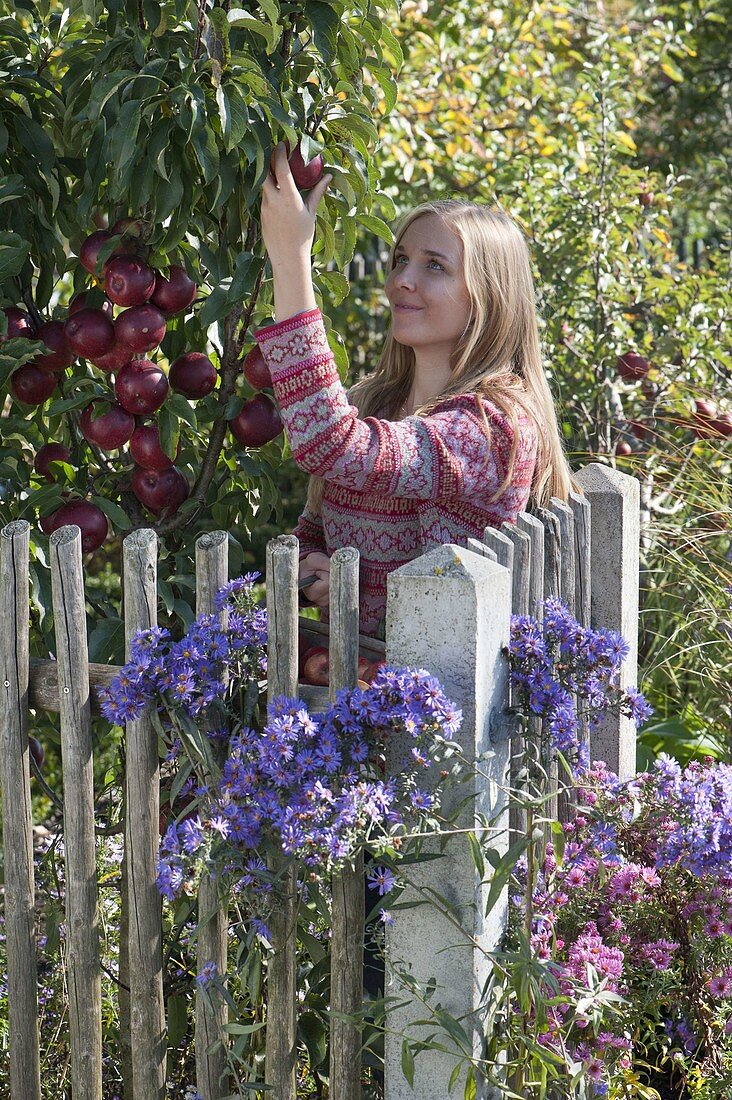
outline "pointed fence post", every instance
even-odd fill
[[[65,796],[63,816],[66,880],[65,912],[67,936],[69,1015],[72,1093],[76,1100],[102,1100],[102,1013],[94,802],[94,778],[84,581],[80,527],[64,525],[50,536],[50,551],[55,632],[58,668],[61,745]]]
[[[361,1100],[361,1027],[357,1021],[349,1022],[341,1017],[360,1013],[363,999],[364,927],[364,871],[363,856],[360,852],[352,866],[347,866],[332,878],[331,996],[329,1094],[332,1100]],[[331,559],[330,595],[330,702],[334,701],[339,689],[356,687],[357,677],[359,621],[359,553],[354,547],[336,550]]]
[[[480,759],[480,774],[471,774],[449,800],[447,810],[471,794],[458,819],[458,828],[475,829],[475,813],[493,819],[495,832],[478,838],[503,854],[508,844],[507,776],[509,764],[509,745],[501,719],[507,703],[508,663],[502,651],[508,645],[511,602],[511,576],[503,566],[456,546],[444,545],[393,571],[388,578],[387,629],[387,660],[392,665],[426,668],[440,680],[446,693],[463,711],[463,725],[456,737],[469,761]],[[468,1058],[483,1055],[484,1026],[480,1006],[490,967],[486,952],[496,948],[504,929],[507,903],[505,893],[486,917],[485,907],[490,881],[479,876],[464,835],[447,840],[442,858],[408,866],[410,885],[400,900],[426,902],[411,909],[393,911],[394,926],[387,928],[387,992],[406,1004],[392,1008],[387,1015],[385,1045],[385,1100],[444,1100],[460,1051],[438,1024],[418,1028],[413,1021],[430,1017],[430,1005],[439,1003],[468,1032]],[[409,1085],[401,1070],[403,1035],[419,1040],[437,1032],[448,1052],[425,1050],[416,1057],[413,1087]],[[437,988],[426,1005],[400,982],[397,971],[404,969],[422,991],[433,978]],[[389,772],[398,771],[408,746],[393,743],[387,747]],[[436,895],[446,899],[459,919],[460,928],[433,900]],[[454,1096],[463,1095],[466,1066],[454,1088]],[[427,850],[436,853],[442,846],[433,842]]]
[[[158,852],[160,800],[160,774],[157,730],[148,714],[144,712],[139,719],[126,723],[126,795],[125,856],[128,868],[130,1016],[130,1037],[134,1100],[161,1100],[165,1090],[166,1064],[166,1037],[163,989],[162,932],[162,902],[156,883]],[[130,533],[123,542],[124,608],[126,647],[126,660],[130,659],[131,640],[136,631],[157,626],[157,536],[152,529],[140,529]]]
[[[196,1086],[203,1100],[218,1100],[230,1094],[226,1064],[226,1035],[222,1028],[229,1022],[227,1001],[198,987],[196,994],[195,1054],[196,1058]],[[205,873],[199,885],[198,901],[197,964],[199,974],[206,963],[214,963],[220,976],[225,977],[227,970],[227,953],[228,913],[225,900],[220,897],[217,877]],[[195,542],[196,569],[196,615],[217,614],[224,627],[227,613],[215,611],[214,600],[217,592],[228,580],[228,537],[225,531],[203,533]],[[223,762],[221,749],[213,748],[220,766]]]
[[[2,794],[3,821],[5,921],[10,1034],[9,1071],[10,1096],[26,1100],[41,1100],[40,1063],[37,1005],[37,979],[34,902],[34,876],[28,728],[29,634],[29,523],[22,520],[11,522],[0,531],[0,732],[0,790]]]
[[[636,478],[599,463],[591,463],[577,473],[576,478],[591,504],[592,575],[591,580],[591,626],[596,629],[602,627],[620,632],[629,644],[630,652],[623,665],[619,682],[621,687],[637,687],[639,576],[640,488]],[[623,779],[635,773],[636,729],[631,719],[618,713],[608,714],[591,735],[591,751],[593,759],[601,759]]]
[[[267,969],[267,1002],[265,1078],[276,1100],[297,1100],[296,1061],[296,948],[298,900],[295,872],[289,871],[276,889],[281,891],[280,903],[269,919],[273,950]],[[298,539],[291,535],[283,535],[267,542],[266,595],[268,619],[268,703],[281,694],[291,698],[297,695],[298,605]]]

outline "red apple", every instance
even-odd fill
[[[371,669],[371,662],[363,656],[358,656],[357,673],[357,678],[360,680],[367,680],[367,676]]]
[[[371,662],[370,667],[363,678],[370,684],[381,669],[387,666],[387,662],[383,660]]]
[[[39,769],[42,767],[45,759],[45,753],[41,743],[35,736],[29,736],[28,741],[30,755]]]
[[[55,528],[54,522],[56,513],[54,512],[43,516],[39,516],[39,525],[43,533],[48,536],[52,534]]]
[[[135,429],[129,442],[130,452],[135,463],[143,469],[161,471],[173,466],[173,459],[168,456],[161,447],[157,424],[139,425]],[[178,440],[178,454],[181,445]]]
[[[19,308],[15,307],[8,307],[3,310],[7,320],[7,335],[0,335],[0,344],[7,340],[20,337],[30,339],[34,338],[33,328],[30,317],[26,312]]]
[[[654,194],[646,190],[642,190],[639,195],[639,200],[642,206],[647,207],[653,205],[654,198]]]
[[[145,358],[134,359],[121,368],[117,374],[114,389],[117,400],[123,409],[135,415],[149,415],[161,407],[169,392],[168,381],[165,374],[157,364]]]
[[[66,341],[64,324],[59,321],[51,321],[40,325],[35,339],[42,340],[49,352],[37,355],[33,361],[35,365],[46,371],[60,372],[64,370],[74,362],[75,356]]]
[[[113,347],[106,354],[91,357],[90,360],[95,367],[108,373],[118,371],[133,359],[134,353],[130,348],[121,345],[115,341]]]
[[[184,268],[178,265],[171,265],[167,279],[159,271],[156,276],[154,291],[150,300],[167,318],[188,307],[194,300],[198,289],[196,283],[191,280]]]
[[[649,369],[650,365],[647,359],[639,354],[634,352],[628,352],[617,357],[617,372],[622,379],[628,381],[639,379],[647,374]]]
[[[732,413],[728,412],[725,412],[715,419],[712,420],[711,425],[718,434],[727,437],[732,435]]]
[[[97,269],[99,253],[102,246],[111,240],[112,234],[103,230],[99,230],[87,237],[81,247],[79,255],[79,261],[86,271],[93,275],[98,274]]]
[[[39,475],[44,476],[47,481],[53,482],[55,479],[50,469],[49,464],[54,461],[67,462],[70,457],[70,452],[65,446],[59,443],[50,442],[43,445],[36,453],[34,463],[34,469]]]
[[[288,157],[288,162],[297,188],[302,191],[311,189],[322,178],[324,165],[322,156],[318,154],[306,164],[299,147],[294,150]]]
[[[625,440],[622,439],[617,442],[615,450],[617,455],[625,456],[633,453],[633,447]]]
[[[714,421],[717,417],[717,408],[711,401],[704,399],[696,399],[695,404],[694,411],[691,418],[691,424],[698,439],[707,439],[714,434]]]
[[[91,359],[109,352],[115,343],[115,326],[102,309],[85,308],[80,310],[67,320],[64,327],[64,334],[68,345],[74,353]]]
[[[27,363],[14,372],[10,379],[10,391],[19,402],[30,405],[40,405],[48,399],[58,384],[56,375],[45,371],[33,363]]]
[[[118,404],[102,399],[95,399],[84,410],[80,418],[80,427],[85,439],[106,451],[118,449],[126,444],[130,439],[135,427],[134,417]],[[93,414],[97,407],[103,411],[94,418]]]
[[[104,278],[105,291],[108,298],[117,305],[126,307],[142,305],[149,300],[155,288],[156,276],[154,270],[135,256],[120,255],[113,257],[105,267]]]
[[[189,352],[177,358],[170,367],[169,380],[172,390],[192,399],[205,397],[214,389],[218,376],[215,366],[207,356],[198,352]]]
[[[236,439],[245,446],[252,447],[260,446],[277,437],[283,431],[283,425],[278,408],[268,395],[260,393],[244,403],[238,415],[229,421],[230,430]]]
[[[127,346],[135,353],[143,353],[153,349],[161,343],[166,331],[166,319],[156,306],[149,304],[143,304],[126,309],[116,320],[115,327],[118,344]]]
[[[187,499],[190,489],[187,479],[175,466],[160,471],[135,468],[132,479],[132,488],[139,501],[154,515],[162,517],[174,514],[182,503]]]
[[[77,525],[81,530],[81,536],[82,550],[87,553],[98,549],[106,539],[108,532],[108,522],[106,517],[98,506],[88,501],[77,499],[61,506],[53,515],[53,531],[67,525]]]
[[[99,308],[112,319],[113,314],[113,305],[107,298],[102,296],[101,304],[94,306],[90,301],[90,292],[84,291],[74,297],[71,301],[68,308],[68,315],[71,316],[83,309],[88,308]]]
[[[247,354],[243,362],[243,372],[248,383],[255,389],[259,390],[272,387],[272,377],[268,366],[265,361],[258,344]]]
[[[329,653],[327,647],[315,646],[310,652],[303,664],[303,682],[313,685],[329,686]]]

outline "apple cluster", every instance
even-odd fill
[[[698,439],[706,439],[717,436],[727,437],[732,435],[732,411],[719,412],[716,405],[710,400],[699,398],[695,402],[689,416],[679,423],[692,429]],[[616,366],[617,376],[624,382],[631,383],[640,381],[645,395],[650,398],[654,391],[647,378],[653,364],[644,356],[634,351],[627,351],[617,357]],[[630,430],[635,437],[643,441],[648,433],[648,426],[644,420],[636,419],[629,421]],[[625,440],[621,439],[616,444],[616,454],[627,455],[632,453],[632,446]]]
[[[147,264],[145,238],[148,228],[140,219],[128,218],[86,237],[79,251],[79,262],[91,278],[92,286],[73,297],[65,320],[50,320],[35,326],[30,315],[20,308],[6,308],[7,334],[0,341],[17,337],[41,341],[46,349],[10,375],[10,392],[23,405],[41,406],[51,398],[63,373],[81,358],[106,377],[109,392],[90,401],[81,414],[78,426],[87,443],[106,453],[128,447],[132,461],[131,488],[138,500],[154,517],[163,518],[174,514],[190,493],[189,481],[162,447],[156,415],[172,391],[192,401],[209,395],[217,385],[218,371],[208,356],[198,350],[184,353],[171,363],[167,372],[150,356],[164,339],[168,320],[193,305],[198,287],[182,266],[172,265],[166,275]],[[268,394],[258,393],[247,401],[229,424],[233,437],[246,446],[259,446],[278,436],[284,428],[276,406]],[[39,521],[47,535],[67,523],[81,526],[83,551],[96,550],[109,534],[106,516],[95,503],[76,497]],[[52,462],[69,462],[70,450],[60,442],[48,442],[38,450],[33,464],[37,473],[52,482]],[[255,391],[271,386],[272,379],[257,347],[244,359],[244,375]]]

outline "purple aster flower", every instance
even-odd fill
[[[396,877],[391,871],[384,867],[376,867],[368,873],[367,878],[370,888],[378,891],[379,896],[383,896],[392,890],[396,881]]]

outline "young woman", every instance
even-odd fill
[[[462,201],[442,200],[417,206],[398,225],[385,288],[392,323],[375,372],[346,393],[341,385],[315,300],[311,272],[311,252],[317,208],[332,177],[327,175],[304,197],[294,185],[284,145],[278,145],[262,197],[262,233],[273,271],[275,323],[255,333],[268,366],[295,461],[311,475],[307,505],[295,529],[301,552],[300,576],[318,577],[304,592],[309,601],[328,611],[329,554],[348,544],[360,549],[361,631],[383,636],[387,573],[436,545],[481,537],[485,526],[511,522],[530,504],[544,506],[552,496],[566,501],[570,489],[582,492],[572,476],[564,453],[554,404],[542,364],[529,252],[520,228],[501,210]]]

